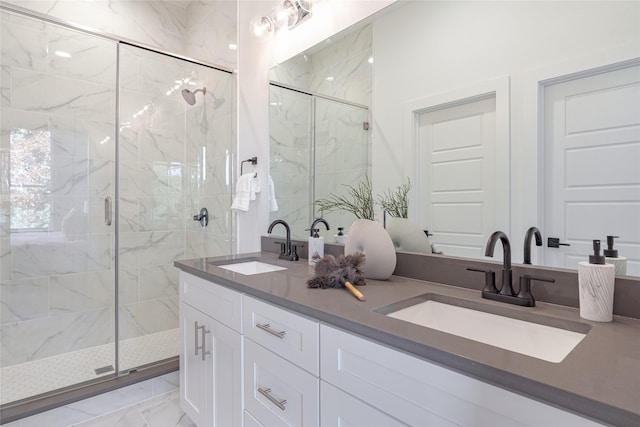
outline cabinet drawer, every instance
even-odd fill
[[[597,426],[593,422],[562,410],[449,370],[420,359],[322,324],[321,331],[321,371],[323,380],[355,396],[376,408],[409,425],[467,426],[566,425]]]
[[[242,333],[241,297],[241,293],[232,290],[212,282],[184,272],[180,272],[180,297],[182,301],[188,304],[213,318],[223,324],[238,332]]]
[[[249,339],[245,339],[244,383],[245,409],[261,424],[267,426],[317,426],[319,422],[319,380],[315,377],[267,350]]]
[[[316,376],[319,376],[319,324],[306,318],[247,296],[243,294],[243,319],[245,336],[260,344],[266,348],[301,367]]]
[[[320,385],[321,395],[320,400],[322,403],[320,413],[320,425],[324,427],[346,426],[355,427],[406,427],[407,425],[350,395],[345,393],[339,389],[321,380]]]

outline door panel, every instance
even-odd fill
[[[439,109],[423,113],[419,116],[419,148],[420,164],[419,177],[421,225],[433,234],[432,241],[437,249],[448,255],[481,258],[484,254],[485,237],[494,232],[497,205],[496,194],[495,146],[496,142],[496,98],[492,97],[480,100],[471,100],[465,103],[453,106],[446,105]]]
[[[558,238],[572,245],[544,249],[545,264],[558,267],[575,268],[578,261],[585,261],[592,250],[592,239],[600,239],[604,248],[607,234],[620,236],[616,243],[620,255],[628,258],[628,275],[640,275],[640,65],[550,85],[545,88],[545,153],[544,172],[545,180],[544,213],[545,234]]]

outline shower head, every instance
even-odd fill
[[[189,89],[184,89],[181,91],[182,95],[186,102],[190,105],[195,105],[196,101],[195,94],[199,92],[203,92],[203,95],[206,94],[206,87],[201,88],[203,89],[198,89],[194,91],[190,91]]]

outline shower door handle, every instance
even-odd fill
[[[112,198],[108,195],[105,199],[104,203],[105,211],[105,224],[109,227],[112,223]]]

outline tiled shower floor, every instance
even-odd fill
[[[95,370],[103,367],[114,366],[115,361],[113,344],[107,344],[12,366],[0,369],[0,405],[72,385],[115,373],[112,368],[105,373],[96,374]],[[120,370],[123,371],[143,365],[176,356],[179,352],[179,329],[178,328],[120,341]]]

